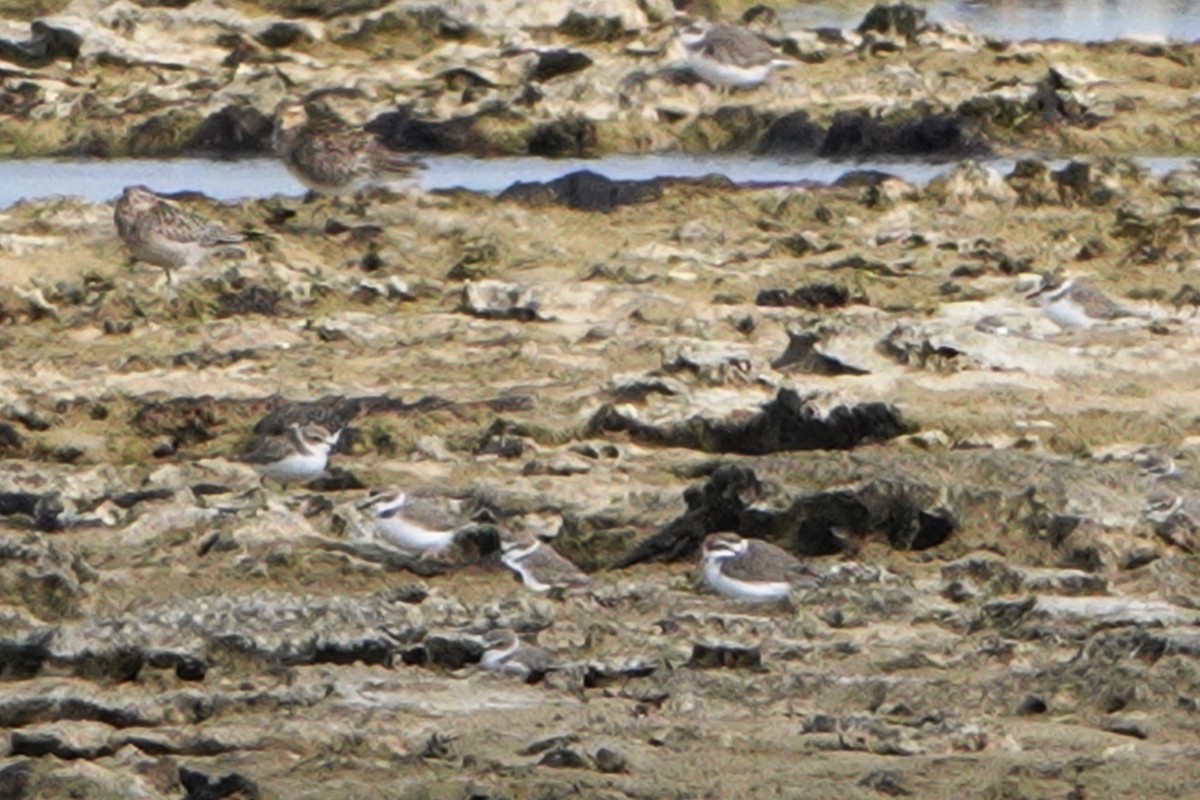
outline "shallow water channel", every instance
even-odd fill
[[[919,184],[951,169],[951,164],[906,160],[844,161],[756,158],[743,155],[703,156],[662,154],[637,156],[611,156],[597,159],[475,158],[460,156],[431,157],[425,160],[427,168],[418,175],[422,190],[462,188],[482,192],[498,192],[518,181],[547,181],[577,170],[588,169],[614,179],[646,179],[658,177],[696,177],[720,173],[738,184],[819,182],[828,183],[853,170],[880,170]],[[42,159],[0,161],[0,209],[16,202],[61,195],[82,197],[98,203],[114,199],[125,185],[144,184],[160,193],[194,190],[220,200],[303,194],[305,188],[289,175],[278,160],[271,158],[230,161],[194,159],[162,160],[64,160]],[[1144,158],[1139,161],[1159,174],[1189,163],[1187,158]],[[991,159],[983,162],[1004,174],[1013,168],[1013,159]]]

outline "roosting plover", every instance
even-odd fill
[[[513,631],[506,629],[498,629],[488,632],[484,637],[485,651],[481,660],[481,666],[486,670],[516,675],[530,682],[540,680],[545,674],[558,668],[558,664],[551,653],[541,648],[524,643]]]
[[[410,493],[395,492],[373,496],[366,504],[372,508],[376,528],[383,537],[399,548],[414,554],[435,556],[445,552],[453,546],[457,535],[460,531],[473,525],[472,520],[463,515],[455,513],[433,497],[420,496]]]
[[[1186,497],[1172,492],[1155,492],[1149,496],[1143,512],[1145,517],[1153,526],[1156,533],[1165,540],[1174,544],[1191,553],[1200,552],[1200,498],[1193,496]]]
[[[681,25],[677,34],[685,49],[688,63],[700,78],[714,87],[747,88],[761,85],[775,68],[796,65],[794,61],[780,57],[770,45],[756,34],[744,29],[728,25],[716,25],[704,19],[692,19],[680,17],[677,24]]]
[[[1079,277],[1072,276],[1062,280],[1047,278],[1043,287],[1028,295],[1028,299],[1036,301],[1042,308],[1049,319],[1062,328],[1090,329],[1097,324],[1138,315],[1123,307]]]
[[[589,587],[591,578],[549,545],[534,538],[523,540],[507,535],[501,541],[502,563],[513,571],[527,588],[540,593],[555,590],[577,591]]]
[[[727,532],[708,535],[702,546],[703,574],[705,582],[718,593],[731,598],[748,601],[771,601],[785,599],[793,586],[813,587],[817,585],[817,575],[788,552],[767,542],[756,539],[745,539],[736,534]]]
[[[257,471],[262,478],[270,478],[283,484],[306,481],[316,478],[325,470],[331,450],[335,446],[340,432],[331,434],[327,429],[317,425],[300,426],[293,423],[282,436],[260,436],[251,441],[248,447],[239,454],[238,460],[249,465]]]

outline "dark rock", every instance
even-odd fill
[[[829,376],[844,375],[869,375],[869,371],[846,364],[836,358],[820,353],[816,348],[821,336],[818,332],[789,328],[787,332],[789,343],[784,353],[771,364],[775,369]]]
[[[1146,723],[1135,720],[1112,717],[1106,717],[1100,720],[1100,728],[1105,731],[1119,735],[1142,739],[1150,739],[1150,731]]]
[[[1032,715],[1044,713],[1049,709],[1044,699],[1036,695],[1030,695],[1022,701],[1017,710],[1018,715]]]
[[[790,291],[782,289],[764,289],[759,292],[755,301],[756,305],[766,307],[797,307],[809,309],[824,309],[845,307],[850,301],[850,292],[843,286],[825,283],[815,283],[802,286]]]
[[[25,800],[30,796],[26,794],[28,789],[34,762],[30,760],[22,760],[10,764],[0,769],[0,800]]]
[[[179,397],[163,401],[150,401],[143,404],[135,414],[130,425],[149,439],[167,435],[179,446],[202,443],[212,440],[217,435],[213,429],[221,424],[222,420],[217,416],[217,404],[210,396],[195,397]]]
[[[761,155],[809,155],[819,153],[827,132],[817,123],[812,122],[807,111],[801,110],[784,115],[773,121],[756,146],[756,152]]]
[[[570,745],[579,743],[580,739],[578,735],[571,733],[551,736],[534,742],[517,751],[518,755],[527,757],[541,754],[554,749],[564,749]]]
[[[257,800],[261,796],[257,785],[251,780],[237,773],[227,774],[214,781],[209,776],[181,765],[179,769],[179,780],[186,792],[184,800],[218,800],[240,794],[241,800]]]
[[[560,49],[541,52],[531,74],[531,80],[538,82],[544,82],[560,76],[584,70],[593,64],[592,59],[584,53]]]
[[[369,488],[354,473],[342,467],[330,467],[325,474],[305,484],[306,488],[315,492],[331,492],[363,490]]]
[[[280,299],[279,293],[259,285],[249,285],[239,291],[223,292],[217,297],[217,307],[215,316],[219,319],[224,319],[236,316],[255,314],[267,316],[275,316]]]
[[[628,773],[628,764],[626,758],[618,752],[601,746],[596,752],[593,759],[596,767],[600,772],[609,774],[618,773]]]
[[[42,495],[29,492],[1,492],[0,497],[0,516],[10,516],[16,514],[21,514],[32,517]]]
[[[273,49],[287,48],[297,43],[306,43],[311,41],[312,37],[304,27],[295,23],[287,22],[276,22],[269,26],[255,37],[258,42]]]
[[[596,147],[596,134],[595,125],[592,121],[582,117],[571,116],[538,126],[528,140],[527,149],[529,155],[549,157],[581,156],[589,154]]]
[[[215,154],[227,156],[266,153],[272,151],[272,120],[255,108],[229,105],[212,114],[203,121],[183,147],[184,151]]]
[[[579,210],[608,212],[618,207],[659,199],[662,193],[661,183],[656,180],[627,180],[615,181],[589,170],[580,170],[547,182],[516,182],[499,194],[499,200],[511,200],[532,205],[556,204]]]
[[[624,28],[621,18],[617,16],[604,17],[587,15],[571,9],[557,27],[557,31],[562,34],[586,42],[610,42],[621,38],[624,33]]]
[[[740,645],[726,642],[698,642],[693,644],[693,650],[687,666],[702,669],[719,668],[760,670],[763,666],[760,647]]]
[[[54,631],[46,631],[36,635],[25,641],[0,640],[0,680],[22,680],[35,677],[41,670],[43,665],[50,657],[49,642],[53,639]]]
[[[331,431],[344,430],[360,413],[362,405],[358,400],[339,395],[324,397],[313,401],[289,402],[280,397],[271,398],[275,406],[271,411],[255,423],[251,433],[257,436],[276,436],[284,434],[292,424],[303,426],[313,424],[322,426]]]
[[[986,155],[991,149],[967,130],[965,123],[957,117],[937,114],[927,114],[915,120],[902,120],[892,123],[882,121],[864,112],[847,112],[836,114],[817,154],[825,158],[843,158],[885,155],[960,157]]]
[[[4,423],[0,422],[0,452],[7,451],[18,451],[21,447],[22,439],[15,427],[8,423]]]
[[[378,135],[383,143],[394,150],[403,151],[419,151],[439,153],[455,153],[474,150],[482,146],[481,141],[472,132],[478,118],[474,116],[458,117],[443,121],[429,121],[414,119],[411,106],[401,106],[394,112],[387,112],[378,116],[365,126],[365,130]]]
[[[690,487],[683,493],[688,510],[657,533],[640,542],[632,551],[618,560],[615,567],[623,568],[649,560],[673,561],[691,558],[698,552],[701,542],[710,533],[737,528],[742,514],[761,493],[763,487],[752,469],[734,465],[720,465],[703,485]]]
[[[330,663],[335,664],[351,664],[355,663],[388,665],[392,663],[393,646],[390,642],[373,638],[347,642],[331,641],[323,642],[315,645],[310,652],[295,656],[289,663],[306,664]]]
[[[587,758],[573,749],[565,748],[558,748],[547,752],[539,761],[537,765],[554,768],[577,769],[585,769],[590,767],[590,763]]]
[[[876,5],[867,14],[856,30],[860,33],[866,33],[871,31],[883,33],[895,33],[903,36],[910,41],[925,27],[926,9],[902,3],[895,5]]]
[[[784,451],[850,449],[865,442],[888,440],[909,431],[898,410],[889,404],[878,402],[866,403],[851,407],[837,406],[822,417],[816,407],[804,401],[795,390],[781,388],[775,400],[765,404],[760,412],[747,420],[722,421],[694,418],[682,423],[659,427],[622,415],[611,405],[602,406],[589,422],[588,435],[597,435],[606,431],[625,431],[635,440],[714,452],[759,455]]]
[[[906,788],[901,775],[894,771],[877,769],[870,772],[859,781],[858,785],[892,797],[911,796],[913,792]]]
[[[637,663],[619,668],[615,668],[608,665],[591,663],[587,665],[584,675],[583,684],[585,688],[601,688],[621,681],[649,677],[657,671],[656,665],[649,663]]]
[[[36,529],[45,532],[56,532],[65,526],[59,517],[65,509],[60,495],[56,492],[41,494],[26,492],[0,492],[0,516],[24,515],[31,518]]]
[[[793,543],[793,549],[804,555],[830,554],[845,551],[849,546],[835,531],[842,530],[860,534],[880,532],[886,535],[892,547],[899,550],[919,550],[942,544],[957,528],[957,522],[951,514],[943,509],[925,511],[914,496],[918,488],[901,483],[876,480],[864,484],[856,489],[840,489],[803,495],[797,498],[790,508],[770,520],[746,520],[746,525],[767,524],[775,535]]]
[[[102,705],[97,701],[68,696],[53,696],[23,697],[7,699],[0,694],[0,727],[17,728],[40,722],[52,722],[62,720],[93,720],[118,728],[156,726],[162,721],[141,713],[138,709]]]
[[[15,756],[41,757],[51,755],[64,760],[85,759],[92,760],[108,756],[115,752],[115,747],[108,744],[76,746],[64,740],[54,731],[15,731],[10,735],[9,746],[9,754]]]
[[[174,496],[175,490],[168,488],[156,488],[123,493],[112,498],[113,502],[122,509],[129,509],[143,502],[169,499]]]
[[[180,680],[189,681],[199,681],[205,678],[207,671],[207,663],[202,659],[190,654],[170,651],[152,651],[146,655],[146,664],[157,669],[174,669],[176,675]]]
[[[0,60],[10,62],[26,68],[35,69],[49,66],[59,59],[74,60],[78,58],[83,39],[75,32],[60,28],[55,28],[40,20],[36,20],[31,23],[31,38],[23,42],[0,40]]]
[[[136,680],[146,662],[145,653],[141,648],[127,645],[107,650],[94,651],[88,650],[72,658],[74,671],[77,676],[93,680],[106,680],[122,683]]]
[[[476,640],[468,638],[461,638],[439,635],[431,635],[425,639],[426,664],[451,669],[460,669],[470,664],[478,663],[482,658],[484,650],[483,645]]]

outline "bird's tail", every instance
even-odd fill
[[[425,165],[417,158],[408,154],[396,152],[383,147],[378,147],[373,154],[374,166],[378,171],[400,175],[410,173],[417,170],[425,169]]]

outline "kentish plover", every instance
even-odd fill
[[[481,660],[481,666],[486,670],[516,675],[528,681],[540,680],[545,674],[558,668],[558,664],[552,654],[543,649],[523,642],[513,631],[506,629],[498,629],[488,632],[484,637],[485,650]]]
[[[269,478],[284,484],[311,480],[320,475],[326,468],[330,452],[336,444],[340,432],[332,433],[318,425],[300,426],[293,423],[282,436],[258,436],[238,455],[238,460],[249,465],[257,471],[262,478]]]
[[[1167,541],[1190,553],[1200,552],[1200,498],[1193,496],[1185,496],[1172,492],[1159,491],[1151,494],[1143,511],[1145,517],[1153,526],[1156,533]]]
[[[526,587],[533,591],[541,593],[553,590],[579,591],[589,587],[591,578],[567,559],[558,553],[548,544],[529,536],[518,538],[509,533],[501,538],[502,563],[514,572]]]
[[[775,68],[796,65],[794,61],[780,57],[770,45],[756,34],[742,28],[726,25],[716,25],[706,20],[680,17],[677,21],[679,38],[685,50],[688,63],[698,76],[710,85],[720,88],[746,88],[761,85]]]
[[[435,497],[402,492],[394,492],[372,496],[365,504],[372,509],[375,527],[383,537],[396,546],[408,552],[424,556],[434,556],[442,554],[454,546],[458,533],[474,524],[470,518],[450,507],[449,502]]]
[[[703,575],[705,582],[718,593],[734,599],[748,601],[771,601],[785,599],[793,586],[812,588],[818,583],[816,574],[788,552],[767,542],[756,539],[745,539],[735,533],[713,533],[704,540],[702,547]]]
[[[1123,307],[1079,277],[1071,276],[1064,279],[1046,278],[1042,287],[1028,295],[1028,299],[1036,301],[1042,308],[1049,319],[1062,328],[1090,329],[1096,325],[1122,318],[1138,316],[1133,312]]]

